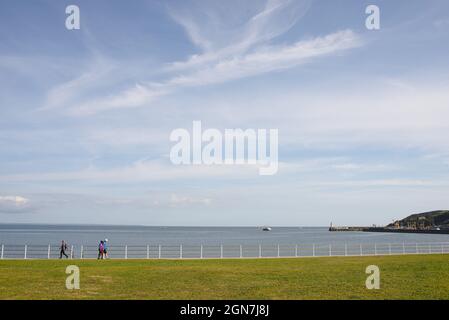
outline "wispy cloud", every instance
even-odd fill
[[[111,182],[122,182],[120,183],[151,181],[158,181],[197,178],[244,179],[250,177],[257,177],[257,167],[249,165],[229,166],[224,165],[220,166],[209,166],[205,165],[197,166],[173,166],[169,161],[159,161],[141,160],[132,164],[108,169],[104,169],[93,167],[75,171],[34,173],[30,174],[24,174],[2,175],[0,177],[3,182],[57,182],[66,181],[102,184],[107,184]]]
[[[362,42],[359,36],[350,30],[344,30],[321,37],[317,37],[313,39],[300,41],[292,45],[280,46],[272,46],[261,48],[251,53],[218,60],[202,65],[187,73],[175,76],[165,82],[136,85],[116,95],[96,99],[84,103],[71,109],[69,113],[77,115],[87,115],[110,109],[136,107],[151,103],[156,98],[171,93],[180,87],[196,87],[221,83],[229,81],[294,67],[309,62],[315,58],[339,52],[360,46]]]
[[[201,51],[179,61],[174,61],[163,67],[147,69],[145,65],[138,67],[129,61],[114,61],[102,55],[92,48],[93,55],[92,62],[71,79],[55,86],[48,91],[46,98],[40,110],[60,109],[65,113],[78,116],[90,115],[109,110],[141,107],[151,105],[156,100],[164,96],[170,95],[183,88],[214,85],[295,67],[310,62],[316,58],[337,53],[360,46],[362,42],[360,36],[349,30],[344,30],[295,42],[289,41],[283,44],[275,44],[274,40],[289,31],[308,11],[311,4],[310,0],[297,1],[287,0],[268,0],[249,3],[213,1],[207,3],[182,5],[178,4],[169,8],[168,12],[175,22],[181,26],[191,41]],[[154,81],[154,75],[158,73],[158,79]],[[90,40],[89,47],[95,46]]]
[[[267,72],[279,70],[299,65],[308,62],[310,59],[356,47],[361,43],[359,37],[350,30],[346,30],[309,40],[301,41],[289,46],[266,47],[255,52],[239,57],[234,57],[219,61],[212,66],[201,69],[188,76],[181,76],[173,78],[168,84],[178,86],[197,86],[225,82],[230,80],[252,76]]]
[[[80,75],[68,81],[55,86],[48,91],[46,98],[46,100],[40,110],[49,110],[63,107],[67,104],[72,104],[77,101],[78,101],[80,93],[84,94],[91,93],[94,89],[99,87],[99,84],[105,84],[105,79],[110,78],[116,67],[112,61],[107,61],[103,58],[96,57],[89,65]]]
[[[174,194],[172,194],[170,198],[170,206],[175,207],[187,206],[194,205],[210,205],[212,201],[210,198],[203,198],[197,197],[185,196]]]
[[[193,67],[225,58],[235,55],[242,55],[253,48],[266,43],[291,29],[307,12],[311,4],[310,0],[297,1],[285,0],[269,0],[268,1],[242,2],[234,3],[230,1],[223,5],[222,1],[217,2],[209,1],[210,6],[206,6],[202,3],[193,9],[183,10],[177,7],[171,8],[170,13],[173,19],[182,26],[192,42],[202,49],[202,53],[192,55],[185,61],[180,61],[170,64],[170,68],[177,70]],[[233,11],[232,17],[228,14]],[[239,10],[233,10],[236,6]]]

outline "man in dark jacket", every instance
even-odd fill
[[[68,257],[67,253],[66,255],[67,246],[66,242],[63,240],[62,240],[60,248],[60,259],[62,259],[63,254],[67,259]]]

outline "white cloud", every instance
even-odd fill
[[[21,213],[30,211],[34,210],[34,207],[30,206],[30,200],[24,197],[15,195],[17,196],[0,196],[0,213]]]
[[[330,86],[310,85],[305,88],[289,89],[278,88],[274,91],[261,90],[254,94],[240,94],[238,99],[221,95],[219,100],[212,96],[206,101],[195,100],[195,113],[202,114],[202,120],[210,126],[253,128],[278,128],[280,133],[280,148],[299,148],[335,150],[343,149],[350,150],[361,147],[403,150],[409,148],[423,149],[427,153],[447,153],[449,149],[449,141],[447,137],[449,130],[449,125],[446,120],[449,116],[449,83],[442,81],[438,83],[425,80],[412,81],[402,80],[404,87],[391,87],[389,83],[384,83],[373,77],[369,82],[350,83],[336,87]],[[214,108],[210,108],[210,100],[215,101]]]
[[[29,200],[23,197],[19,196],[0,196],[0,203],[7,204],[12,204],[16,206],[21,206],[26,205],[29,201]]]

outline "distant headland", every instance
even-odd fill
[[[397,220],[384,227],[376,227],[378,226],[366,227],[355,226],[349,227],[341,227],[331,225],[328,231],[353,231],[376,232],[388,232],[411,233],[426,233],[449,234],[449,210],[438,210],[434,211],[413,214],[401,220]]]

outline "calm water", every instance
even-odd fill
[[[378,243],[405,243],[449,242],[449,235],[415,234],[383,233],[349,232],[329,232],[326,227],[273,227],[272,232],[265,232],[256,227],[155,227],[133,226],[93,226],[71,225],[26,225],[0,224],[0,243],[8,245],[36,245],[57,244],[63,239],[74,245],[96,245],[99,240],[108,238],[111,245],[139,245],[156,244],[169,245],[182,244],[191,245],[202,244],[206,245],[225,244],[299,244]]]

